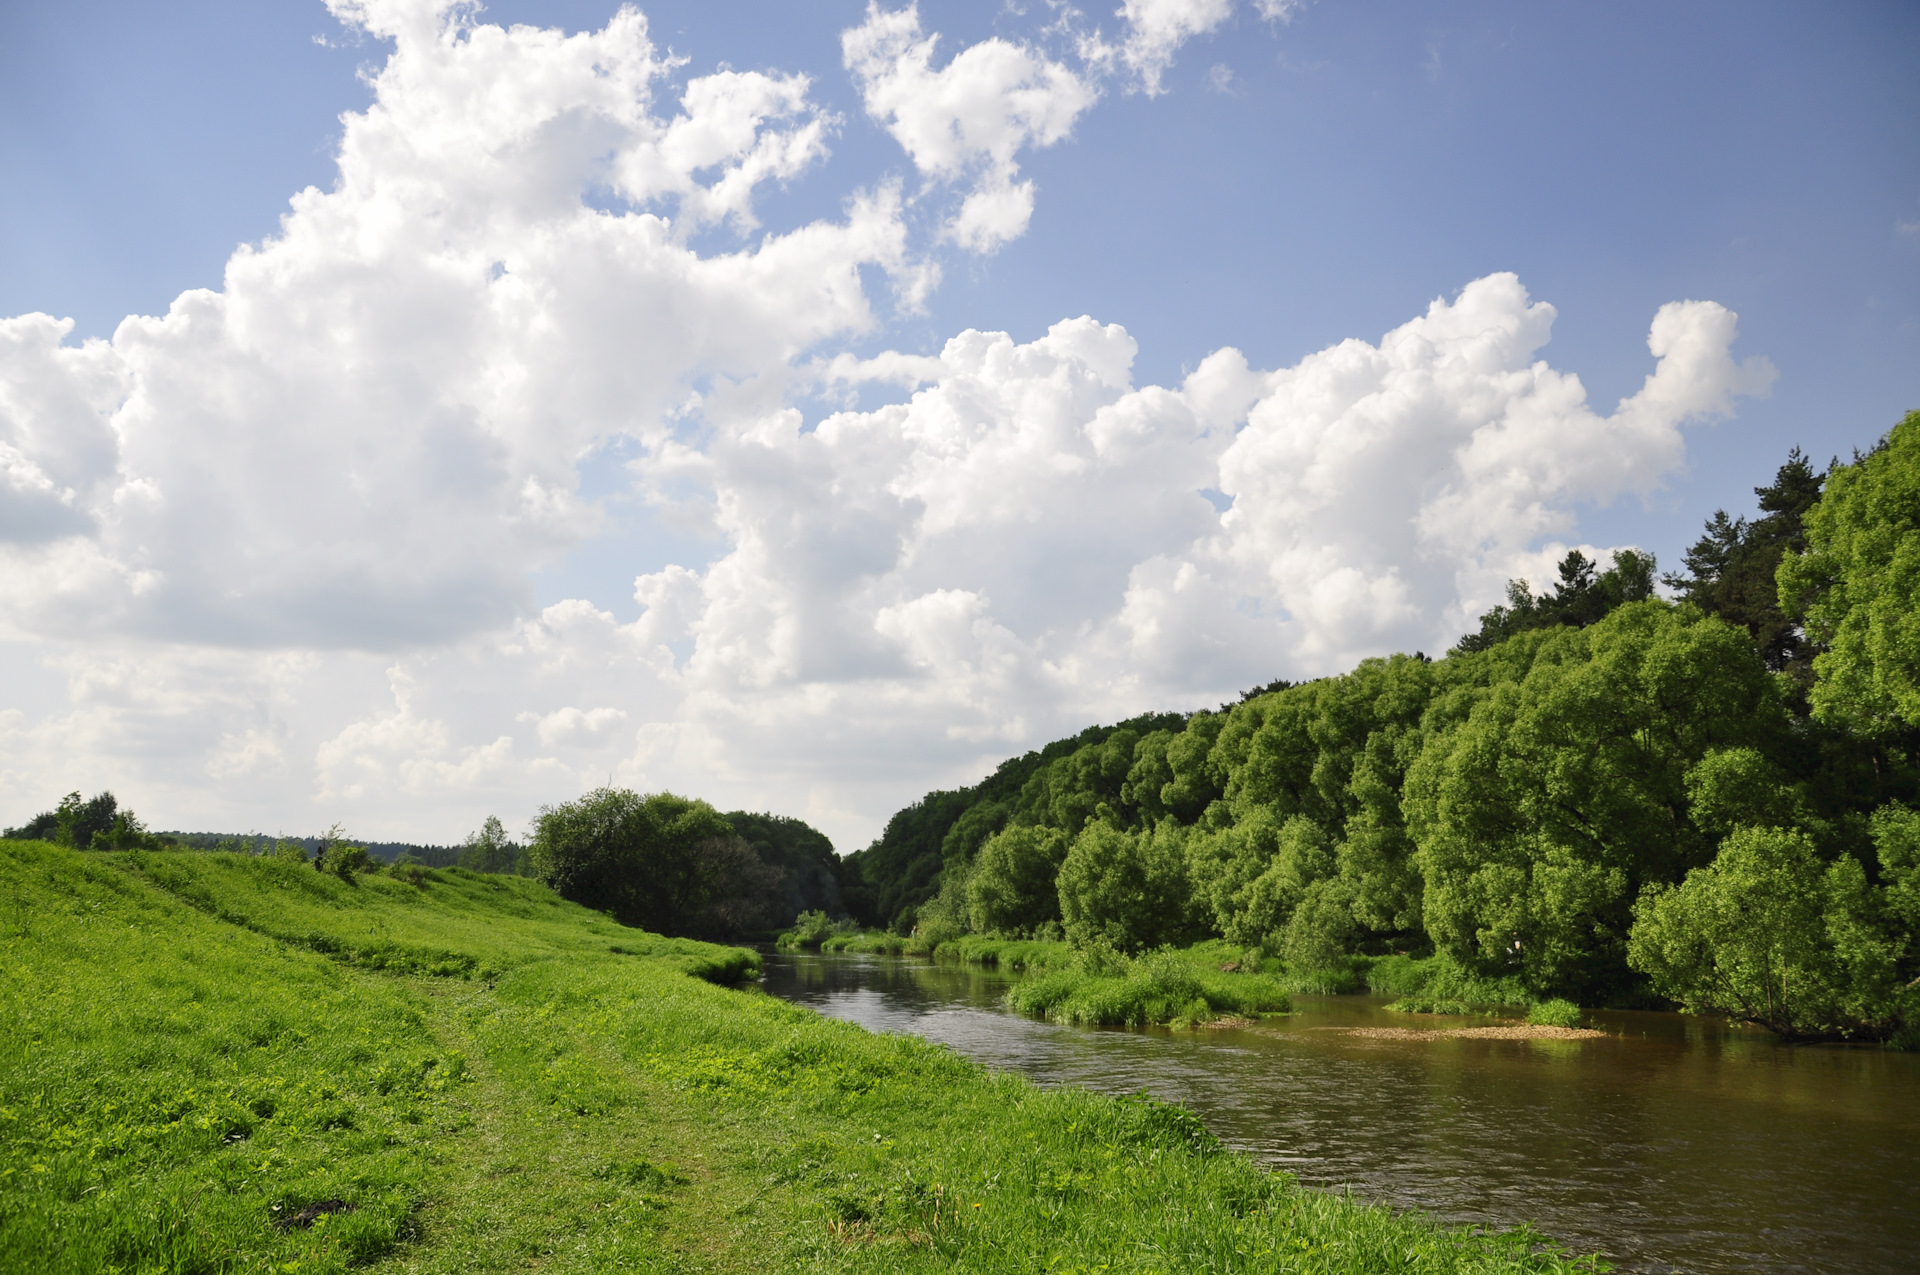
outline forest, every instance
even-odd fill
[[[1796,448],[1746,518],[1716,512],[1678,571],[1657,578],[1652,556],[1623,550],[1604,566],[1571,551],[1553,588],[1537,596],[1523,581],[1442,659],[1416,653],[1367,660],[1343,675],[1262,687],[1215,711],[1149,715],[1098,728],[1008,761],[975,787],[932,793],[893,817],[879,840],[846,860],[846,903],[860,922],[929,937],[1055,938],[1132,953],[1218,937],[1294,970],[1334,969],[1358,957],[1433,957],[1463,978],[1517,980],[1531,996],[1594,1006],[1675,1006],[1756,1022],[1790,1038],[1916,1041],[1920,1002],[1920,614],[1920,413],[1911,413],[1870,452],[1819,471]]]

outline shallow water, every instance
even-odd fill
[[[1075,1084],[1113,1093],[1147,1092],[1188,1105],[1226,1142],[1317,1187],[1349,1187],[1359,1197],[1424,1209],[1444,1219],[1506,1227],[1526,1221],[1580,1252],[1600,1251],[1626,1271],[1920,1272],[1920,1057],[1866,1049],[1781,1046],[1765,1033],[1664,1013],[1600,1012],[1589,1017],[1608,1037],[1588,1040],[1381,1040],[1315,1029],[1346,1026],[1456,1026],[1491,1020],[1431,1019],[1388,1013],[1377,997],[1297,997],[1296,1014],[1245,1028],[1194,1032],[1068,1028],[1000,1012],[1007,976],[978,968],[886,957],[773,954],[766,959],[766,991],[876,1030],[910,1032],[1046,1084]]]

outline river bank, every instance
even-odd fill
[[[742,972],[737,954],[629,931],[523,881],[450,871],[344,882],[302,866],[218,854],[83,855],[38,843],[0,842],[0,887],[14,903],[0,945],[0,1207],[0,1268],[44,1271],[348,1271],[608,1270],[1073,1271],[1553,1272],[1592,1268],[1542,1251],[1531,1233],[1476,1234],[1302,1186],[1221,1144],[1183,1108],[999,1074],[919,1037],[877,1034],[762,994],[705,981]]]

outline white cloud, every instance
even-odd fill
[[[1172,386],[1134,384],[1134,338],[1089,316],[1061,321],[1035,340],[967,330],[933,353],[853,355],[844,344],[874,326],[861,268],[877,266],[908,291],[929,284],[897,191],[852,192],[843,215],[717,252],[687,230],[751,226],[756,195],[822,157],[832,121],[809,105],[803,78],[729,72],[688,80],[675,105],[655,101],[667,67],[632,11],[585,35],[480,26],[467,8],[372,0],[339,10],[396,44],[367,112],[346,118],[336,187],[298,194],[276,237],[234,254],[221,289],[184,293],[165,316],[128,318],[110,340],[64,345],[71,325],[35,314],[0,323],[0,782],[15,822],[75,786],[112,787],[149,817],[176,826],[300,831],[341,820],[362,835],[448,840],[496,812],[511,822],[607,779],[796,814],[855,844],[907,799],[1092,720],[1201,702],[1272,676],[1319,673],[1383,649],[1445,646],[1517,571],[1531,573],[1573,533],[1579,508],[1653,490],[1684,461],[1683,427],[1768,388],[1770,366],[1733,360],[1734,315],[1709,301],[1675,302],[1653,317],[1647,383],[1603,417],[1576,377],[1541,360],[1555,315],[1508,274],[1481,279],[1372,343],[1352,339],[1270,372],[1222,349]],[[927,179],[966,188],[946,233],[979,248],[1019,232],[1032,207],[1017,157],[1066,135],[1095,92],[1092,81],[1012,42],[986,41],[938,68],[915,15],[872,10],[847,47],[863,91]],[[718,545],[711,559],[634,562],[631,622],[578,598],[534,610],[528,571],[598,531],[600,508],[579,494],[580,458],[613,437],[629,440],[629,497]],[[1210,28],[1212,8],[1140,9],[1128,20],[1144,51]],[[809,422],[799,404],[875,402],[889,386],[899,401]]]
[[[519,714],[520,720],[536,722],[536,733],[541,743],[547,746],[596,747],[604,745],[615,737],[617,728],[628,718],[623,710],[604,706],[584,711],[575,707],[567,706],[544,715],[525,713]]]
[[[843,221],[810,224],[737,251],[702,255],[685,246],[687,228],[724,220],[751,225],[753,192],[824,155],[824,118],[806,105],[804,78],[723,72],[690,80],[670,118],[653,99],[665,70],[638,12],[623,10],[602,31],[578,35],[471,24],[465,7],[393,2],[337,6],[396,45],[366,112],[346,117],[336,186],[297,194],[277,236],[233,255],[222,290],[184,292],[164,317],[129,317],[108,343],[61,347],[68,326],[38,315],[7,321],[0,336],[0,522],[13,530],[0,552],[0,591],[15,629],[54,634],[108,631],[214,642],[327,644],[371,648],[444,640],[507,622],[530,602],[525,572],[596,528],[597,509],[576,497],[575,461],[596,442],[620,435],[658,441],[696,374],[752,378],[826,339],[871,325],[861,266],[911,272],[896,195],[855,194]],[[611,190],[626,210],[599,211],[588,198]]]
[[[1077,117],[1097,100],[1098,88],[1065,66],[1029,48],[996,37],[968,47],[938,70],[933,65],[939,35],[923,33],[916,5],[890,12],[871,0],[864,23],[842,33],[844,62],[861,90],[867,112],[886,127],[922,174],[944,184],[968,179],[973,184],[958,213],[947,223],[947,236],[967,250],[987,252],[1024,233],[1033,210],[1033,183],[1018,179],[1018,155],[1024,149],[1049,146],[1068,136]]]

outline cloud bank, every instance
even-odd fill
[[[165,824],[297,830],[341,819],[371,835],[449,839],[494,811],[514,819],[608,779],[802,815],[852,848],[902,803],[1066,730],[1148,708],[1193,706],[1278,675],[1317,675],[1387,649],[1443,649],[1518,575],[1563,553],[1578,508],[1651,492],[1684,461],[1684,429],[1768,388],[1771,366],[1734,357],[1735,315],[1711,301],[1675,301],[1652,316],[1646,384],[1603,416],[1575,376],[1542,360],[1556,314],[1507,273],[1476,280],[1373,342],[1353,339],[1271,371],[1223,348],[1174,386],[1134,384],[1135,340],[1085,315],[1024,342],[1002,332],[960,332],[935,356],[847,354],[891,303],[911,305],[936,279],[941,252],[986,252],[1023,232],[1035,198],[1018,156],[1063,140],[1116,74],[1152,93],[1180,44],[1227,21],[1226,3],[1127,4],[1122,43],[1075,66],[1000,37],[938,60],[915,11],[874,8],[842,38],[848,74],[921,183],[958,201],[927,233],[900,181],[847,190],[840,216],[761,235],[755,206],[828,159],[837,121],[813,104],[806,76],[732,71],[682,79],[631,8],[590,34],[488,26],[460,4],[334,0],[336,14],[393,45],[366,112],[345,116],[335,187],[297,194],[276,236],[234,253],[220,289],[185,292],[164,316],[127,318],[109,340],[67,344],[71,323],[37,314],[0,321],[0,776],[15,822],[74,786],[109,786]],[[647,544],[612,540],[605,499],[583,493],[582,468],[619,443],[625,491],[661,529],[695,530],[714,551],[663,565]],[[540,600],[531,573],[594,542],[630,554],[635,620],[579,599]]]

